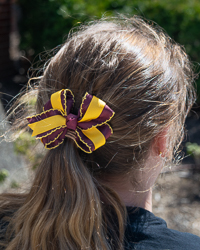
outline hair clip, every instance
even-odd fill
[[[67,89],[63,89],[51,95],[50,99],[44,106],[42,113],[31,117],[27,117],[29,124],[28,126],[33,130],[32,136],[36,136],[36,139],[41,139],[42,142],[47,149],[52,149],[58,147],[64,141],[65,137],[69,137],[73,139],[78,147],[87,153],[90,153],[98,148],[102,146],[106,143],[106,139],[113,133],[112,129],[108,123],[114,115],[114,112],[105,102],[98,98],[87,93],[83,97],[81,105],[77,115],[71,113],[72,108],[74,104],[74,96],[71,90]]]

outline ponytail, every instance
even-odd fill
[[[92,175],[84,164],[79,155],[76,145],[70,138],[64,143],[54,150],[49,150],[37,170],[33,185],[22,207],[16,212],[11,224],[12,226],[14,238],[10,243],[7,250],[12,250],[16,249],[25,250],[29,249],[33,250],[40,249],[56,250],[93,249],[105,250],[110,249],[122,249],[125,214],[125,209],[121,204],[117,195],[107,187],[99,182]]]

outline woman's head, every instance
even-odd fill
[[[150,24],[137,17],[121,20],[114,19],[110,21],[103,20],[84,27],[69,37],[66,42],[56,54],[48,63],[43,74],[39,79],[37,102],[37,113],[42,112],[44,106],[52,94],[62,89],[69,89],[73,92],[75,99],[75,105],[72,113],[77,114],[83,97],[86,92],[103,100],[116,113],[110,122],[113,133],[108,139],[105,145],[90,154],[86,154],[77,147],[71,138],[66,138],[63,144],[47,153],[37,170],[33,184],[27,196],[18,202],[18,210],[15,215],[12,225],[14,238],[9,245],[9,249],[35,249],[39,246],[43,249],[123,249],[124,231],[126,215],[126,210],[116,193],[106,184],[110,177],[120,177],[141,168],[148,158],[150,149],[155,143],[155,139],[167,132],[167,157],[171,160],[182,139],[185,118],[193,103],[195,94],[192,87],[193,75],[187,56],[181,47],[175,43],[158,27]],[[7,202],[4,206],[8,209]]]
[[[171,160],[174,151],[176,151],[182,139],[185,118],[194,100],[194,92],[191,84],[192,78],[192,73],[188,59],[182,48],[171,40],[161,29],[145,22],[137,17],[128,20],[118,21],[101,21],[86,27],[82,27],[80,31],[70,36],[62,47],[49,63],[40,82],[37,106],[39,112],[54,92],[64,88],[71,89],[75,97],[75,107],[74,112],[78,111],[82,98],[86,91],[104,101],[116,112],[110,123],[114,132],[105,145],[89,155],[80,152],[89,169],[98,175],[104,173],[112,175],[122,174],[145,159],[154,138],[164,129],[169,128],[169,136],[168,155]]]

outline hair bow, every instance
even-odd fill
[[[85,153],[90,153],[105,144],[107,138],[113,133],[112,129],[107,122],[110,121],[114,114],[113,110],[108,107],[105,102],[98,98],[89,94],[86,92],[85,96],[83,97],[81,105],[77,115],[71,113],[72,108],[74,104],[74,97],[72,91],[68,89],[64,89],[51,95],[50,99],[45,105],[42,113],[31,117],[27,117],[27,119],[30,124],[28,125],[33,131],[32,136],[36,136],[36,139],[41,139],[41,140],[47,149],[51,149],[55,148],[60,145],[72,130],[76,132],[75,133],[74,140],[78,147],[82,149]]]

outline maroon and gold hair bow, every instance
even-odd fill
[[[41,140],[47,149],[51,149],[55,148],[61,144],[64,140],[67,135],[71,130],[75,131],[75,137],[73,138],[78,147],[82,149],[85,153],[90,153],[105,144],[106,140],[112,133],[112,129],[107,122],[110,121],[114,114],[113,110],[108,107],[105,102],[98,98],[87,93],[83,97],[81,105],[77,115],[70,113],[74,104],[74,96],[70,89],[65,89],[52,94],[50,99],[45,105],[42,113],[31,117],[27,117],[30,124],[28,125],[33,131],[32,136],[36,136],[36,138]]]

